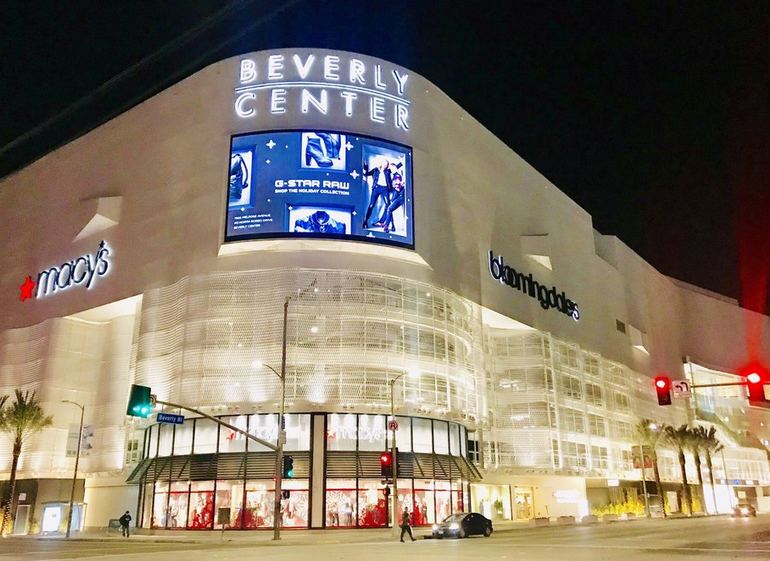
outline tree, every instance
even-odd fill
[[[712,456],[722,451],[724,448],[723,444],[716,438],[716,428],[713,426],[706,431],[704,428],[704,436],[703,447],[706,457],[706,463],[709,474],[712,495],[714,503],[714,511],[718,513],[714,481],[713,471]],[[725,478],[727,478],[727,474],[725,472]]]
[[[25,442],[27,438],[52,424],[52,416],[46,415],[36,396],[36,392],[25,391],[15,389],[15,401],[8,406],[0,409],[0,431],[10,433],[13,440],[12,459],[10,478],[7,489],[2,502],[2,520],[0,524],[0,536],[6,534],[9,519],[15,512],[15,494],[16,478],[19,459]]]
[[[690,439],[688,443],[688,447],[693,456],[699,483],[699,498],[702,510],[706,513],[705,502],[704,483],[702,473],[701,451],[704,450],[706,438],[706,430],[703,426],[698,426],[691,430],[690,431]]]
[[[650,448],[656,485],[661,511],[664,517],[666,516],[665,501],[660,478],[657,454],[657,447],[663,434],[664,427],[656,423],[650,419],[645,418],[639,421],[635,426],[636,437],[643,446],[642,451],[642,455],[645,446]],[[642,456],[642,465],[644,466],[644,458]]]
[[[685,452],[689,447],[692,436],[689,428],[686,424],[676,428],[669,426],[665,427],[665,433],[666,441],[677,450],[679,463],[681,472],[684,499],[688,509],[688,512],[691,516],[693,512],[692,499],[686,473],[686,463]]]

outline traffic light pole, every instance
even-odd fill
[[[393,534],[397,536],[399,532],[398,509],[398,465],[396,435],[397,429],[392,429],[391,451],[393,478],[393,488],[391,498],[393,521]],[[405,374],[401,374],[390,381],[391,415],[391,421],[396,422],[394,394],[395,383]]]
[[[199,410],[183,405],[165,401],[159,400],[155,398],[154,403],[174,408],[182,409],[208,419],[237,433],[242,435],[248,439],[253,441],[274,451],[278,451],[278,447],[273,443],[260,439],[244,430],[205,413]]]
[[[65,537],[67,540],[70,536],[70,531],[72,520],[74,504],[74,497],[76,485],[79,460],[82,437],[83,430],[84,410],[84,405],[68,400],[63,400],[62,403],[69,403],[77,406],[81,409],[80,421],[76,453],[74,469],[71,490]]]
[[[273,540],[280,540],[280,531],[282,519],[282,513],[281,502],[282,496],[283,456],[283,449],[285,437],[284,419],[285,411],[285,392],[286,370],[287,336],[287,323],[289,302],[290,298],[288,297],[284,301],[281,371],[279,375],[281,382],[281,395],[279,419],[278,446],[276,452],[274,514]]]

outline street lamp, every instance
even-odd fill
[[[314,279],[306,288],[297,291],[296,295],[290,295],[285,298],[283,310],[282,349],[280,373],[270,366],[259,361],[255,361],[254,367],[265,366],[278,376],[281,381],[281,397],[280,404],[278,441],[276,454],[275,469],[274,527],[273,540],[280,540],[280,530],[282,515],[281,505],[282,491],[282,477],[283,447],[286,439],[284,427],[285,403],[286,371],[287,341],[287,326],[289,302],[294,298],[299,298],[311,290],[318,292],[315,286],[318,279]]]
[[[75,462],[72,482],[67,521],[65,538],[69,538],[73,512],[74,502],[74,498],[79,460],[83,429],[84,407],[85,406],[70,400],[62,400],[62,403],[67,403],[72,404],[80,408],[80,422],[77,443]]]
[[[398,474],[398,466],[396,436],[397,429],[395,426],[391,431],[391,454],[393,465],[392,467],[393,475],[392,509],[393,517],[393,533],[398,535],[398,522],[397,518],[398,502],[398,486],[397,482]],[[417,371],[411,370],[397,375],[389,381],[390,389],[391,413],[391,422],[396,423],[395,412],[394,389],[397,381],[406,375],[417,376]]]
[[[274,540],[280,540],[280,524],[282,516],[281,502],[282,494],[282,474],[283,449],[285,438],[284,424],[285,402],[285,369],[286,311],[288,303],[288,297],[284,308],[284,341],[282,355],[282,370],[284,374],[279,373],[276,369],[269,365],[257,360],[252,365],[256,370],[264,366],[274,373],[281,380],[281,396],[278,423],[278,437],[275,466],[275,486],[274,509]]]

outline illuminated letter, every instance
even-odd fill
[[[283,73],[279,71],[284,69],[284,55],[272,55],[268,57],[268,79],[271,80],[283,79]]]
[[[36,298],[44,296],[50,292],[55,292],[57,279],[59,270],[53,267],[48,270],[39,272],[37,280],[37,289]]]
[[[274,114],[281,114],[286,112],[284,105],[286,101],[286,96],[287,90],[282,88],[276,88],[271,91],[270,111]]]
[[[362,85],[365,85],[364,73],[366,68],[364,63],[358,59],[351,59],[350,63],[349,74],[349,81],[353,83],[357,82]]]
[[[357,94],[352,92],[344,91],[340,94],[345,100],[345,110],[346,116],[351,117],[353,114],[353,100],[357,99]]]
[[[73,264],[68,262],[63,264],[60,269],[58,276],[57,274],[56,284],[60,289],[64,289],[70,286],[72,274]],[[64,272],[66,270],[66,279],[65,281]]]
[[[307,58],[303,65],[299,56],[295,54],[293,57],[294,64],[301,79],[306,79],[315,60],[315,56],[311,54]]]
[[[339,81],[339,63],[340,59],[336,56],[329,55],[324,58],[324,75],[325,79],[335,81]]]
[[[235,110],[237,115],[242,118],[247,118],[256,115],[257,111],[253,107],[246,109],[244,106],[247,101],[251,100],[253,101],[257,99],[256,93],[252,92],[244,92],[237,97],[235,101]]]
[[[76,260],[72,275],[72,279],[75,284],[80,284],[86,277],[88,273],[89,263],[88,259],[83,255]],[[82,264],[85,267],[81,267]]]
[[[384,99],[376,97],[370,97],[370,117],[373,122],[381,123],[385,123],[384,112],[385,112],[384,105]]]
[[[243,59],[240,63],[240,83],[245,84],[250,83],[257,79],[257,70],[255,62],[251,59]]]
[[[328,97],[326,89],[321,90],[320,100],[316,99],[308,90],[304,89],[302,90],[301,105],[301,109],[303,113],[307,113],[311,104],[323,114],[327,114],[328,110]]]
[[[374,70],[375,68],[375,76],[374,83],[375,87],[381,90],[386,90],[386,84],[382,80],[382,69],[380,65],[375,65]]]
[[[395,78],[398,91],[398,94],[404,96],[405,85],[408,78],[408,74],[401,75],[395,68],[393,71],[394,78]]]
[[[408,118],[408,108],[400,104],[396,104],[395,123],[396,128],[400,128],[404,130],[408,130],[409,128],[407,120]]]

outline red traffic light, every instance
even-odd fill
[[[745,378],[746,382],[748,397],[750,402],[770,402],[765,392],[766,386],[770,385],[770,374],[767,369],[757,362],[753,362],[745,366],[741,371],[741,375]]]
[[[380,459],[381,477],[386,478],[393,477],[393,457],[391,452],[381,452]]]
[[[671,405],[671,381],[669,377],[665,376],[658,376],[654,378],[654,383],[657,395],[659,405]]]
[[[759,374],[755,372],[750,372],[746,377],[748,383],[751,384],[756,384],[760,383],[762,379],[760,374]]]

